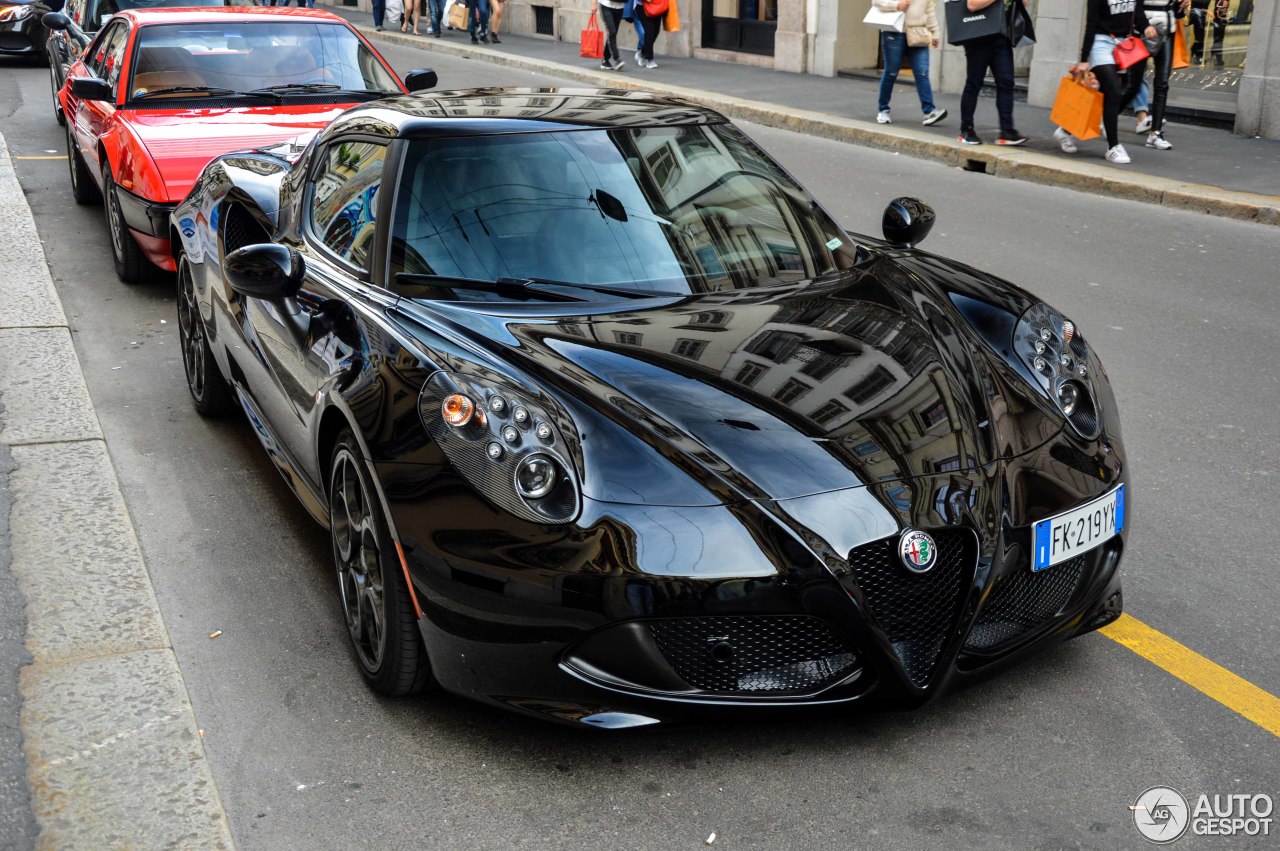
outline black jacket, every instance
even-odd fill
[[[1144,31],[1149,24],[1145,11],[1141,7],[1141,0],[1089,0],[1088,5],[1085,32],[1080,61],[1087,61],[1095,36],[1103,34],[1122,39],[1134,33]]]

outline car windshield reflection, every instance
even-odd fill
[[[843,248],[849,239],[800,187],[737,130],[724,124],[659,128],[587,130],[412,141],[408,146],[397,199],[391,245],[391,272],[473,279],[536,279],[682,293],[741,289],[809,280],[853,265],[853,255]]]

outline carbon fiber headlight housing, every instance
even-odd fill
[[[1047,305],[1040,303],[1028,309],[1020,318],[1015,328],[1012,343],[1014,355],[1030,372],[1035,381],[1058,408],[1074,430],[1083,438],[1094,439],[1100,434],[1102,425],[1097,392],[1093,378],[1095,370],[1100,368],[1086,342],[1073,323]]]
[[[566,440],[566,429],[573,430],[566,416],[529,394],[484,377],[441,371],[430,375],[419,396],[419,412],[424,426],[457,470],[479,491],[498,506],[524,519],[546,523],[568,523],[579,513],[580,488],[572,460],[572,446],[576,446],[577,434]]]

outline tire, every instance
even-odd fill
[[[53,97],[53,109],[55,119],[60,126],[66,126],[66,120],[58,97],[58,93],[60,88],[57,83],[57,73],[54,61],[51,56],[49,63],[50,79],[51,90]]]
[[[67,145],[67,152],[73,198],[78,205],[90,205],[99,201],[101,196],[91,173],[79,152],[72,128],[68,125],[66,129]]]
[[[131,284],[147,282],[157,277],[160,270],[147,259],[131,234],[123,216],[116,188],[109,164],[104,164],[102,175],[103,196],[106,221],[110,236],[113,262],[117,276],[121,281]]]
[[[358,666],[370,687],[386,696],[400,696],[423,691],[435,685],[413,607],[395,549],[372,484],[371,474],[351,431],[344,429],[337,439],[328,467],[330,535],[343,617]],[[380,613],[381,630],[372,614]]]
[[[230,386],[221,372],[209,345],[203,321],[200,316],[191,268],[185,254],[180,254],[177,263],[177,304],[179,337],[187,383],[196,411],[203,416],[212,419],[224,417],[232,412],[236,406]]]

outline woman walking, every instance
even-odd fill
[[[622,22],[625,5],[625,0],[598,0],[600,16],[605,26],[606,38],[600,69],[616,71],[621,70],[625,63],[620,58],[617,43],[617,35]]]
[[[882,31],[881,40],[884,68],[880,83],[877,122],[881,124],[892,124],[890,112],[891,95],[905,57],[909,60],[924,117],[923,125],[932,125],[946,117],[948,111],[935,107],[929,76],[929,49],[939,47],[939,26],[936,16],[936,0],[873,0],[873,6],[883,12],[905,11],[904,32]]]
[[[400,29],[402,33],[409,32],[411,27],[414,35],[420,34],[418,29],[420,14],[420,7],[419,5],[422,0],[404,0],[404,11]]]
[[[996,33],[963,42],[966,61],[966,79],[961,100],[961,128],[957,140],[966,145],[981,145],[984,141],[977,135],[974,120],[978,98],[989,68],[996,83],[996,103],[1001,131],[995,142],[1000,145],[1024,145],[1028,139],[1015,128],[1013,119],[1014,63],[1011,41],[1004,33]],[[976,12],[1004,0],[965,0],[967,10]],[[1012,0],[1018,4],[1022,0]]]
[[[1127,84],[1123,83],[1114,56],[1115,47],[1132,34],[1140,32],[1148,38],[1157,38],[1158,32],[1150,24],[1139,0],[1088,0],[1085,32],[1080,61],[1070,69],[1071,74],[1081,76],[1092,70],[1103,96],[1103,127],[1107,142],[1106,160],[1116,164],[1129,164],[1131,160],[1118,136],[1118,117],[1123,106],[1133,100],[1142,85],[1146,64],[1145,59],[1129,67]],[[1059,126],[1053,134],[1063,152],[1074,153],[1078,150],[1075,138]]]
[[[669,7],[667,0],[649,0],[645,2],[636,1],[634,11],[637,21],[643,29],[643,38],[636,54],[637,64],[641,67],[651,69],[659,67],[654,60],[654,45]],[[651,9],[655,14],[651,15]]]

